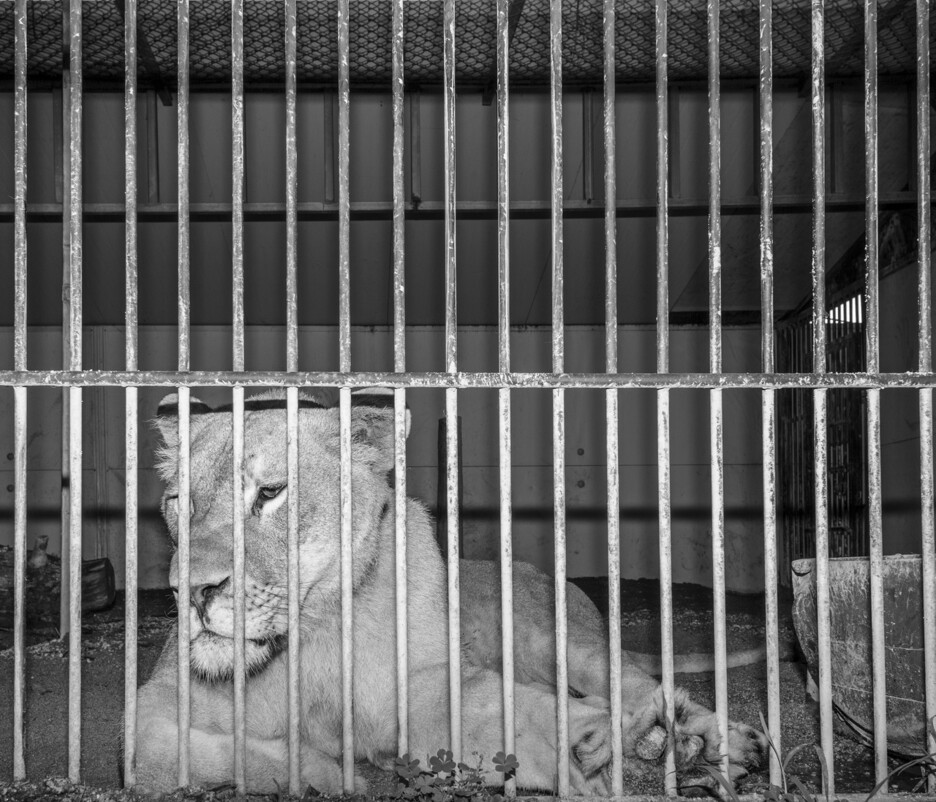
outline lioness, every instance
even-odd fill
[[[233,773],[233,686],[232,523],[234,514],[243,515],[246,544],[247,777],[250,791],[271,792],[287,784],[286,412],[284,392],[271,392],[247,400],[242,509],[232,510],[232,414],[230,408],[213,410],[193,399],[191,422],[191,587],[179,589],[177,555],[172,560],[169,579],[174,589],[191,597],[191,783],[210,787],[231,781]],[[339,412],[303,395],[299,417],[300,456],[301,780],[322,792],[341,792],[341,711],[339,541]],[[396,729],[394,511],[390,475],[394,458],[393,410],[361,406],[352,409],[354,688],[355,755],[387,769],[397,755]],[[422,757],[449,744],[446,568],[435,543],[431,518],[420,502],[410,499],[407,508],[409,691],[409,752]],[[517,783],[521,788],[553,790],[557,776],[553,580],[528,564],[517,563],[514,570]],[[576,586],[568,585],[568,669],[571,784],[577,794],[607,794],[610,789],[609,651],[606,625],[590,600]],[[490,756],[503,748],[499,568],[494,562],[461,562],[462,705],[463,753]],[[175,636],[169,638],[151,677],[139,690],[137,782],[141,790],[159,793],[177,784],[177,661]],[[665,721],[661,687],[623,652],[624,760],[636,767],[638,747]],[[701,760],[718,762],[719,740],[715,715],[680,692],[675,699],[677,764],[682,770]],[[166,485],[161,507],[173,540],[177,532],[177,412],[175,395],[162,402],[156,422],[165,444],[158,454],[158,470]],[[728,752],[735,780],[760,763],[764,747],[763,735],[736,723],[729,732]],[[493,785],[504,781],[488,761],[485,776]],[[366,791],[366,782],[356,777],[356,791]]]

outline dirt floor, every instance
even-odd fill
[[[113,799],[123,795],[71,788],[65,781],[45,781],[67,774],[67,643],[57,640],[49,621],[31,621],[27,633],[27,773],[38,783],[18,789],[7,784],[12,780],[12,728],[0,724],[0,800],[34,798]],[[82,695],[82,782],[93,790],[119,788],[119,739],[122,728],[124,673],[123,603],[120,598],[111,610],[84,616]],[[818,742],[819,736],[814,704],[806,696],[804,666],[788,661],[781,666],[782,746],[784,753],[798,745]],[[624,582],[622,639],[628,649],[654,654],[659,648],[659,586],[655,581]],[[711,651],[711,591],[695,586],[674,586],[675,640],[677,653]],[[140,597],[139,668],[141,680],[149,675],[167,630],[173,626],[171,596],[161,592],[143,592]],[[766,713],[766,669],[762,663],[729,671],[730,717],[756,725],[761,712]],[[869,792],[873,787],[873,766],[869,749],[838,733],[834,744],[838,792]],[[728,596],[728,650],[752,647],[763,643],[763,598],[754,596]],[[0,723],[12,720],[12,635],[7,622],[0,620]],[[789,767],[790,773],[815,788],[819,787],[819,768],[814,749],[803,749]],[[704,704],[713,705],[713,674],[678,675],[676,680]],[[606,580],[579,581],[600,608],[606,608]],[[656,780],[629,782],[628,794],[661,792]],[[391,778],[374,769],[367,772],[368,778],[389,793],[395,787]],[[783,604],[782,637],[793,640],[789,598]],[[764,788],[767,779],[765,774],[750,778],[745,790]],[[903,791],[913,786],[909,778],[899,784]]]

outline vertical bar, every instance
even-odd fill
[[[296,797],[301,789],[300,738],[300,632],[299,628],[300,616],[299,551],[298,527],[299,519],[299,460],[298,425],[299,391],[297,387],[289,387],[286,394],[287,407],[287,519],[288,647],[288,741],[290,794]]]
[[[394,371],[405,372],[405,196],[404,173],[404,29],[403,0],[392,0],[392,92],[393,138],[392,152],[394,315]],[[397,681],[397,732],[398,754],[409,753],[408,700],[408,618],[407,614],[408,592],[407,552],[406,439],[406,392],[398,388],[394,393],[395,504]]]
[[[15,182],[14,215],[14,364],[16,371],[25,371],[27,367],[27,251],[26,228],[27,158],[27,0],[17,0],[14,9],[15,40],[14,117],[14,178]],[[25,620],[26,510],[26,437],[27,419],[26,388],[14,387],[14,632],[13,711],[13,780],[17,781],[26,779],[24,706],[26,685],[24,640]]]
[[[623,796],[622,661],[620,643],[621,619],[619,440],[618,390],[606,390],[606,451],[607,477],[609,632],[611,734],[612,738],[611,794],[616,797]],[[615,47],[616,13],[614,0],[603,0],[603,39],[604,55],[603,70],[604,195],[605,201],[604,221],[606,284],[606,370],[610,375],[618,371],[618,345],[616,203],[616,51]]]
[[[881,451],[880,389],[867,390],[869,537],[869,571],[871,611],[873,704],[875,767],[876,783],[882,783],[888,775],[884,613]],[[864,105],[866,177],[866,315],[865,319],[867,372],[872,375],[879,372],[879,329],[878,306],[879,243],[878,104],[877,44],[877,0],[865,0],[865,90]],[[856,322],[858,315],[852,312],[848,317],[849,322]]]
[[[919,319],[918,324],[920,372],[928,373],[932,371],[931,244],[930,171],[931,167],[930,116],[930,52],[929,48],[930,0],[916,0],[917,72],[916,103],[917,135],[917,151],[918,255]],[[919,391],[922,530],[921,549],[924,619],[924,667],[926,720],[931,722],[936,715],[936,535],[934,531],[933,420],[932,388],[924,388]],[[936,753],[936,734],[927,728],[927,753]],[[931,773],[926,780],[928,793],[936,793],[936,778]]]
[[[342,579],[341,584],[342,636],[342,759],[344,791],[351,794],[354,789],[353,671],[352,558],[351,447],[351,389],[343,386],[340,391],[342,492],[341,497],[341,557]],[[350,328],[350,238],[349,157],[350,135],[349,21],[350,13],[349,0],[339,0],[337,24],[338,46],[338,158],[337,172],[339,217],[339,355],[340,371],[351,371]]]
[[[354,747],[353,718],[353,680],[352,595],[353,591],[352,516],[351,424],[351,391],[349,387],[342,387],[339,394],[340,413],[341,515],[340,531],[341,573],[342,662],[342,757],[344,790],[349,793],[353,791],[354,775],[353,769]]]
[[[457,369],[457,342],[455,174],[455,0],[445,0],[443,7],[443,46],[444,174],[445,275],[446,287],[445,359],[447,372],[454,373]],[[459,527],[457,393],[456,388],[447,388],[446,393],[446,452],[447,512],[449,635],[450,695],[450,732],[451,748],[456,761],[461,760],[462,743],[461,724],[460,627],[459,572]]]
[[[503,373],[510,373],[510,202],[509,179],[510,170],[509,135],[509,59],[510,37],[509,28],[510,0],[497,0],[496,13],[497,31],[496,60],[498,221],[498,370]],[[508,388],[498,390],[498,420],[500,493],[499,504],[500,514],[503,712],[504,753],[516,752],[513,583],[512,518],[512,457],[511,396]],[[516,796],[516,779],[505,779],[504,793],[508,798]]]
[[[287,408],[287,552],[288,659],[287,672],[288,700],[288,755],[290,795],[297,796],[301,793],[300,736],[300,716],[301,694],[300,690],[299,567],[299,545],[298,540],[299,500],[298,387],[289,387],[286,392]],[[297,101],[296,57],[297,53],[297,0],[285,0],[285,44],[286,145],[286,221],[287,345],[286,366],[289,373],[298,371],[297,209],[298,205]]]
[[[553,390],[553,462],[555,549],[556,641],[557,745],[558,791],[560,796],[568,796],[570,789],[568,694],[566,582],[565,457],[565,402],[564,389]],[[563,210],[562,113],[562,4],[560,0],[550,0],[550,61],[551,171],[552,308],[552,360],[554,373],[562,373],[564,361],[563,275],[563,238],[562,215]]]
[[[583,165],[582,169],[583,179],[583,199],[590,204],[594,199],[594,149],[593,145],[594,129],[593,94],[589,87],[582,91],[582,105],[583,109],[582,126],[583,154]]]
[[[725,595],[724,467],[723,424],[723,401],[721,389],[715,389],[710,391],[711,491],[712,514],[713,608],[716,709],[720,735],[721,769],[726,777],[728,773],[727,739],[728,735],[727,637]],[[721,304],[721,195],[720,172],[721,168],[720,113],[720,0],[707,0],[708,35],[708,98],[709,150],[709,225],[708,232],[710,331],[709,347],[711,373],[720,373],[722,368]]]
[[[178,617],[177,671],[178,683],[177,711],[178,731],[178,782],[180,787],[188,786],[190,770],[190,527],[190,387],[180,386],[178,390],[179,463],[178,538],[179,591],[177,595]],[[178,367],[181,372],[190,370],[190,287],[189,88],[189,0],[178,0],[177,11],[178,49],[177,132],[178,254]]]
[[[833,797],[835,787],[832,718],[829,577],[829,551],[827,471],[827,393],[825,389],[815,389],[814,394],[815,477],[815,517],[817,584],[817,635],[819,646],[820,738],[828,770],[824,793]],[[813,235],[812,258],[813,320],[812,344],[813,370],[817,374],[826,372],[825,232],[825,200],[826,190],[825,103],[824,18],[825,0],[811,0],[811,87],[813,174]]]
[[[137,387],[125,389],[125,432],[126,440],[125,463],[125,646],[124,784],[129,787],[135,785],[137,664],[138,572],[138,455]],[[124,6],[125,38],[125,89],[124,106],[125,128],[125,258],[126,262],[125,295],[125,364],[128,371],[138,370],[138,308],[137,197],[137,0],[127,0]]]
[[[239,794],[245,793],[246,777],[245,694],[246,690],[245,625],[245,547],[244,520],[245,507],[243,474],[244,454],[244,388],[235,386],[232,391],[233,403],[233,488],[232,499],[233,521],[233,573],[232,577],[233,599],[233,644],[234,666],[233,682],[234,698],[234,783]]]
[[[761,210],[759,232],[762,324],[762,368],[765,374],[775,372],[773,214],[774,179],[773,174],[773,85],[772,0],[759,0],[759,109],[760,161],[759,186]],[[779,617],[776,515],[776,425],[775,410],[776,394],[773,389],[764,389],[762,396],[762,450],[764,506],[765,594],[768,703],[768,727],[770,736],[781,755],[779,648]],[[770,750],[770,783],[779,786],[782,780],[779,756]]]
[[[243,464],[244,454],[244,387],[233,387],[233,517],[234,689],[234,781],[238,794],[246,793],[246,719],[245,564]],[[234,371],[244,371],[244,238],[243,221],[245,152],[244,129],[244,103],[243,0],[231,0],[232,128],[232,255],[233,321],[232,366]]]
[[[67,194],[69,198],[68,236],[69,242],[69,366],[71,370],[80,370],[82,361],[82,41],[82,0],[70,0],[68,25],[69,45],[69,184]],[[69,780],[80,782],[81,732],[81,574],[82,542],[82,423],[81,415],[82,388],[73,386],[69,391],[69,441],[68,448],[70,484],[69,537],[69,754],[68,764]]]
[[[420,112],[420,93],[418,88],[411,92],[409,108],[410,124],[410,147],[411,151],[410,164],[410,193],[412,204],[418,204],[422,201],[421,182],[421,135]]]
[[[673,656],[672,613],[672,576],[669,399],[669,389],[662,389],[657,392],[658,431],[659,538],[661,603],[661,637],[662,685],[668,721],[668,742],[665,767],[665,791],[668,796],[676,796],[677,790],[673,733],[675,725],[673,702],[675,691]],[[669,187],[668,99],[667,0],[655,0],[657,130],[657,373],[669,372],[669,322],[668,262],[669,240],[668,211]]]

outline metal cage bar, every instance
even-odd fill
[[[126,441],[125,464],[125,615],[124,760],[123,768],[125,784],[132,787],[135,783],[136,731],[138,666],[137,641],[138,615],[138,451],[137,388],[126,388],[125,393],[125,433]],[[138,368],[138,282],[136,149],[137,145],[136,111],[137,97],[137,0],[127,0],[124,7],[125,67],[124,117],[125,123],[125,202],[127,211],[125,237],[125,364],[128,372]]]
[[[69,725],[68,774],[72,782],[80,782],[81,742],[81,589],[82,533],[82,387],[71,387],[68,393],[68,455],[70,483],[69,492],[68,535],[69,675],[68,720]],[[68,231],[68,361],[71,369],[79,370],[82,362],[82,7],[80,0],[70,0],[68,13],[69,86],[68,122],[69,144],[68,186],[69,208]]]
[[[621,617],[620,485],[619,470],[619,421],[618,390],[606,390],[606,442],[608,527],[609,673],[612,760],[611,771],[611,794],[619,797],[623,795],[622,658],[620,645]],[[605,216],[604,221],[605,253],[605,330],[606,372],[616,374],[618,367],[617,248],[617,225],[614,211],[617,192],[616,179],[616,88],[615,84],[616,50],[615,46],[616,12],[614,0],[605,0],[603,7],[604,85],[603,107]]]
[[[404,114],[405,110],[404,59],[404,15],[403,0],[393,0],[391,27],[393,146],[392,163],[393,205],[393,232],[394,371],[402,372],[406,370],[405,341],[405,207]],[[406,448],[407,426],[406,394],[404,389],[394,390],[394,492],[396,559],[397,704],[397,752],[401,755],[409,753],[408,618],[407,511],[407,459]]]
[[[570,789],[568,686],[568,629],[566,597],[566,511],[565,488],[565,396],[563,388],[554,388],[553,393],[553,478],[554,512],[554,558],[556,645],[557,747],[558,795],[568,796]],[[564,370],[563,259],[563,232],[562,217],[563,195],[562,66],[562,0],[551,0],[549,21],[550,57],[551,201],[552,283],[552,369],[557,375]]]
[[[674,733],[675,723],[673,703],[675,691],[672,619],[672,543],[670,469],[669,390],[664,388],[657,392],[658,491],[659,543],[661,607],[661,635],[662,689],[666,704],[667,728],[667,745],[665,763],[665,792],[669,797],[677,794]],[[656,329],[657,371],[661,375],[669,372],[669,301],[668,278],[669,240],[669,182],[667,0],[655,0],[657,144],[657,313]]]
[[[294,796],[301,794],[300,721],[301,692],[300,685],[300,594],[299,571],[299,445],[298,428],[299,388],[290,386],[287,390],[287,583],[288,652],[287,675],[288,711],[287,734],[289,793]],[[286,310],[287,330],[286,371],[298,371],[298,293],[297,274],[298,252],[298,215],[297,86],[296,62],[297,44],[297,0],[284,0],[285,33],[284,44],[285,63],[286,147]]]
[[[510,373],[510,201],[509,74],[510,40],[510,0],[497,0],[496,13],[497,180],[498,198],[498,368],[501,373]],[[500,494],[499,500],[500,518],[501,626],[502,641],[503,738],[505,754],[513,754],[516,749],[513,585],[511,393],[503,387],[498,392],[498,427]],[[505,778],[504,793],[509,799],[517,795],[516,778]]]
[[[773,160],[773,81],[772,0],[759,0],[759,84],[760,165],[759,182],[761,211],[759,229],[760,274],[761,282],[762,371],[771,374],[775,368],[774,304],[774,251],[773,212],[774,190]],[[777,547],[776,444],[775,390],[766,388],[762,395],[762,452],[763,470],[766,654],[768,697],[768,733],[778,752],[782,754],[780,718],[779,616]],[[782,780],[779,754],[770,749],[769,760],[770,783],[779,786]]]
[[[443,7],[443,102],[444,238],[445,286],[445,366],[448,373],[455,373],[457,366],[456,178],[455,121],[456,112],[455,71],[456,66],[455,31],[456,10],[454,0],[445,0]],[[451,750],[456,761],[462,760],[460,647],[459,540],[458,448],[459,444],[457,423],[458,407],[457,389],[453,386],[447,389],[445,395],[446,445],[446,516],[448,585],[449,689]]]
[[[244,506],[244,387],[236,386],[232,389],[233,425],[233,495],[232,499],[233,521],[233,587],[234,695],[234,782],[238,793],[245,793],[247,772],[246,705],[246,583]],[[232,363],[234,370],[244,370],[245,333],[244,328],[244,228],[243,209],[245,189],[244,92],[244,13],[243,0],[231,0],[231,63],[232,203]]]
[[[716,714],[720,733],[721,771],[728,776],[727,742],[728,731],[727,634],[725,591],[724,441],[722,390],[709,390],[710,416],[713,602]],[[712,373],[722,373],[722,334],[721,330],[722,304],[721,275],[722,271],[721,248],[721,122],[720,99],[720,0],[707,0],[708,56],[709,195],[710,203],[708,238],[710,330],[709,343],[710,369]]]
[[[869,555],[869,590],[871,609],[872,667],[875,776],[877,783],[883,783],[888,775],[883,562],[883,529],[882,508],[880,390],[867,390],[867,456]],[[865,38],[864,45],[864,115],[867,206],[866,210],[865,345],[867,373],[876,373],[880,370],[879,351],[879,218],[878,129],[877,0],[865,0],[864,9]],[[857,310],[848,317],[853,322]]]
[[[916,180],[918,215],[918,333],[919,343],[918,370],[922,373],[932,372],[931,215],[929,203],[931,182],[930,77],[930,0],[916,0],[917,73],[916,78],[917,163]],[[934,533],[933,416],[933,389],[922,388],[919,393],[921,487],[921,543],[925,704],[927,721],[932,721],[936,715],[936,537]],[[936,753],[936,733],[927,727],[927,753]],[[936,793],[936,778],[931,773],[926,780],[929,793]]]
[[[813,371],[820,374],[826,372],[825,240],[826,236],[825,215],[826,159],[825,106],[826,100],[824,38],[825,0],[811,0],[811,81],[813,192],[812,292],[813,314],[812,337]],[[827,428],[827,401],[825,389],[814,389],[815,485],[815,526],[817,593],[817,633],[819,657],[820,723],[821,746],[828,768],[824,792],[833,797],[835,782],[834,769],[831,671],[829,566]]]
[[[342,663],[342,775],[344,792],[351,793],[354,789],[353,647],[353,583],[351,435],[351,388],[342,387],[339,394],[340,417],[341,499],[341,641]],[[337,7],[338,79],[338,147],[337,170],[339,216],[339,366],[342,373],[351,371],[350,301],[350,54],[349,31],[350,9],[349,0],[340,0]]]
[[[14,366],[19,371],[27,370],[27,250],[26,227],[27,163],[27,0],[17,0],[14,9],[14,44],[15,72],[14,99],[14,203],[15,209],[14,232]],[[14,391],[14,551],[13,594],[14,611],[13,722],[13,779],[17,781],[26,779],[24,706],[26,686],[24,633],[25,629],[26,502],[27,412],[26,388],[16,387]]]
[[[178,782],[181,787],[189,785],[191,708],[190,691],[190,464],[190,386],[179,386],[177,393],[178,405],[178,420],[179,496],[177,504],[179,592],[177,596],[178,618],[177,666],[178,686],[177,712],[178,730]],[[190,209],[189,74],[189,47],[190,29],[189,0],[179,0],[177,8],[178,54],[177,127],[178,245],[177,261],[178,267],[178,370],[184,373],[191,368],[191,300],[190,257],[191,235]]]

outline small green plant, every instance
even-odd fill
[[[496,802],[504,802],[501,794],[491,794],[485,786],[481,768],[483,757],[477,754],[477,764],[473,766],[463,762],[455,762],[451,751],[440,749],[436,754],[428,757],[428,768],[422,768],[419,758],[414,758],[407,754],[397,758],[395,762],[395,770],[399,780],[395,798],[409,802],[455,802],[477,798],[486,798]],[[515,755],[499,752],[493,757],[494,769],[504,775],[505,780],[514,777],[519,764]]]

